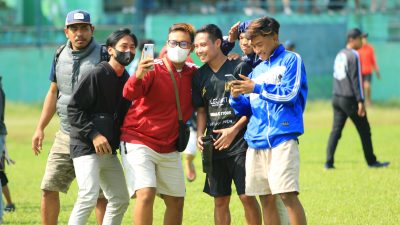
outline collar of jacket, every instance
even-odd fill
[[[283,45],[281,44],[278,45],[278,46],[272,53],[269,57],[268,60],[265,60],[267,61],[270,60],[268,61],[272,61],[277,58],[278,58],[281,53],[285,51],[285,49]]]

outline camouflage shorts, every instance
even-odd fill
[[[58,153],[56,152],[50,151],[47,162],[45,173],[42,181],[41,188],[42,190],[55,191],[66,193],[75,177],[75,173],[72,159],[71,159],[69,154]]]
[[[65,152],[69,152],[69,144],[70,140],[68,135],[58,130],[52,148],[48,156],[47,163],[44,176],[41,185],[42,190],[62,192],[66,194],[72,182],[75,178],[75,173],[73,164],[73,160],[71,159],[70,154],[66,154]],[[104,198],[104,194],[100,188],[99,198]]]

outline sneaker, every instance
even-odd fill
[[[367,166],[370,168],[381,168],[388,167],[390,163],[391,162],[381,162],[377,161],[374,163]]]
[[[332,165],[326,164],[324,166],[325,170],[331,170],[336,168]]]
[[[14,212],[16,208],[15,209],[15,204],[7,204],[4,209],[5,212]]]

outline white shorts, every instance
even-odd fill
[[[188,144],[184,152],[183,153],[188,155],[192,155],[195,156],[197,151],[197,131],[190,127],[190,135],[189,139]]]
[[[185,187],[184,173],[179,152],[165,153],[161,154],[142,144],[133,144],[125,142],[121,142],[121,155],[123,167],[124,167],[126,180],[129,193],[131,197],[135,197],[135,192],[140,189],[150,187],[155,187],[158,195],[166,195],[176,197],[184,197],[186,192]]]
[[[246,195],[252,196],[295,192],[299,193],[299,176],[300,160],[297,140],[291,140],[284,142],[271,150],[271,149],[256,150],[251,148],[248,149],[246,155]]]

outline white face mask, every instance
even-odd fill
[[[187,58],[190,51],[190,49],[183,49],[178,46],[177,46],[173,48],[169,47],[167,50],[167,55],[169,59],[173,62],[177,63],[181,63],[185,61]]]

